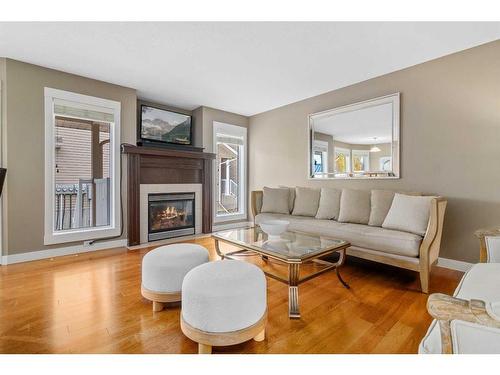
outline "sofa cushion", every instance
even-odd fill
[[[343,189],[341,194],[340,203],[340,209],[338,222],[351,223],[368,224],[370,213],[370,202],[371,192],[369,191],[347,189]]]
[[[430,213],[431,201],[436,197],[430,196],[412,196],[396,193],[393,200],[391,207],[382,225],[383,229],[384,228],[404,231],[424,236],[427,229]]]
[[[500,283],[500,263],[480,263],[475,265],[467,272],[466,272],[454,293],[455,297],[468,300],[473,299],[478,299],[484,301],[491,306],[492,310],[496,315],[496,308],[500,299],[500,288],[492,287]],[[442,350],[441,345],[440,328],[435,319],[431,324],[419,347],[419,353],[430,354],[439,354]]]
[[[341,191],[337,189],[331,188],[322,188],[321,191],[318,211],[315,217],[318,219],[338,219],[340,208],[340,201]]]
[[[395,193],[394,191],[384,190],[371,190],[371,208],[369,220],[367,225],[374,226],[382,226],[386,216],[390,209]]]
[[[418,256],[422,237],[417,235],[405,232],[390,230],[378,227],[372,227],[360,224],[340,223],[330,220],[322,220],[301,216],[268,214],[260,214],[255,217],[256,225],[266,220],[279,219],[290,221],[289,230],[316,234],[341,239],[349,242],[354,246],[403,256],[414,257]]]
[[[289,188],[275,188],[263,187],[263,200],[261,212],[264,213],[276,213],[289,214]]]
[[[319,203],[320,199],[320,190],[315,188],[295,187],[295,200],[292,215],[307,216],[315,216],[318,210]]]

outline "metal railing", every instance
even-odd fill
[[[221,179],[220,186],[220,195],[224,194],[226,195],[237,196],[238,194],[238,185],[234,180],[230,179]]]
[[[55,204],[54,221],[56,230],[65,230],[75,228],[89,227],[93,225],[92,220],[92,190],[93,184],[87,180],[81,180],[79,184],[56,184],[55,191]]]

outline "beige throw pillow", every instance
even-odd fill
[[[338,221],[343,222],[366,224],[368,223],[370,215],[370,202],[371,192],[369,191],[347,189],[343,189],[341,194],[340,205],[340,209]]]
[[[293,210],[295,198],[295,187],[292,187],[282,186],[280,184],[279,188],[285,188],[289,189],[289,212],[291,213]]]
[[[289,188],[275,188],[263,187],[263,202],[261,212],[264,213],[272,213],[289,214]]]
[[[305,216],[315,216],[318,210],[319,203],[320,199],[320,189],[310,188],[296,187],[295,192],[295,200],[292,215]]]
[[[373,226],[381,226],[383,223],[392,204],[395,193],[394,191],[384,190],[371,190],[371,210],[368,225]]]
[[[396,193],[393,200],[391,207],[382,225],[383,228],[404,231],[424,236],[426,232],[429,219],[431,202],[435,197],[431,196],[412,196]]]
[[[315,217],[318,219],[332,219],[336,220],[339,216],[341,191],[337,189],[331,188],[322,188],[321,191],[318,211]]]

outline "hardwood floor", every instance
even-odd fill
[[[184,336],[180,330],[180,305],[172,306],[161,312],[153,313],[151,303],[141,298],[141,259],[150,249],[128,251],[123,248],[0,267],[0,353],[197,353],[197,345]],[[348,290],[341,285],[332,271],[301,285],[299,296],[302,318],[294,321],[288,318],[288,293],[286,285],[268,278],[268,309],[269,315],[266,340],[262,342],[250,342],[226,348],[214,348],[214,353],[415,353],[431,319],[426,310],[427,295],[420,293],[417,273],[349,258],[341,273],[352,289]],[[462,272],[434,267],[431,278],[431,292],[451,293],[455,289]],[[192,241],[207,247],[215,260],[213,240],[207,237]],[[275,263],[271,267],[280,268]]]

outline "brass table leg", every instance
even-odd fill
[[[343,250],[339,251],[339,259],[335,268],[335,271],[338,278],[342,285],[348,289],[350,289],[350,287],[342,278],[340,274],[340,267],[344,264],[346,251],[344,248]]]
[[[289,318],[294,319],[300,319],[299,305],[298,294],[299,270],[299,263],[290,263],[289,266]]]
[[[222,259],[220,260],[224,260],[224,254],[220,251],[219,242],[216,238],[215,240],[215,248],[217,255]]]

